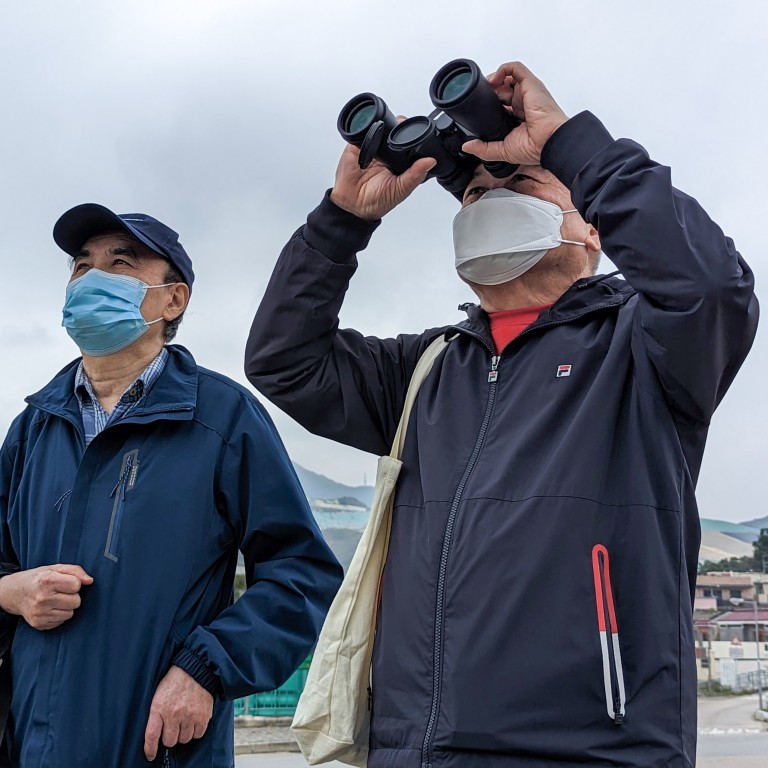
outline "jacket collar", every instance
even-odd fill
[[[542,312],[537,319],[524,333],[546,326],[567,323],[584,315],[621,306],[627,302],[636,292],[627,282],[612,275],[599,275],[593,277],[580,279],[569,288],[549,309]],[[476,304],[469,303],[459,306],[467,313],[468,319],[450,328],[458,331],[468,333],[480,339],[491,350],[495,350],[490,332],[488,314]]]
[[[169,356],[164,369],[142,403],[138,404],[122,422],[151,421],[159,418],[174,419],[191,419],[196,406],[198,375],[196,363],[190,352],[180,345],[168,345]],[[74,382],[80,358],[66,365],[44,388],[24,399],[32,406],[77,423],[81,422],[80,409],[74,390]]]

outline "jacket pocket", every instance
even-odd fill
[[[618,726],[624,722],[626,697],[614,597],[611,585],[609,556],[607,548],[599,543],[592,548],[592,563],[596,603],[598,629],[602,658],[603,677],[607,711],[608,715]]]
[[[135,487],[139,465],[138,458],[138,448],[124,454],[118,481],[111,494],[114,500],[104,553],[106,557],[114,562],[118,561],[117,549],[123,520],[126,494]]]

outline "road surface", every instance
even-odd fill
[[[697,768],[768,768],[768,724],[755,721],[751,715],[757,708],[757,695],[750,696],[699,698],[699,726]],[[267,754],[237,756],[235,768],[306,768],[307,764],[300,754],[271,753]],[[335,762],[326,765],[336,768],[345,768],[342,763]]]

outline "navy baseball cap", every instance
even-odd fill
[[[178,271],[187,285],[192,288],[194,277],[191,259],[178,241],[178,234],[161,222],[145,214],[140,213],[116,214],[100,204],[90,203],[79,205],[65,212],[53,226],[53,239],[60,248],[71,256],[77,255],[87,240],[94,236],[110,231],[121,230],[134,237],[153,251],[168,260]]]

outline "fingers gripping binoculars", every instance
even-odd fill
[[[427,116],[414,116],[399,123],[382,98],[370,93],[359,93],[343,107],[338,117],[337,128],[344,139],[360,149],[359,164],[361,168],[367,168],[375,157],[397,175],[401,174],[419,158],[432,157],[438,162],[426,178],[435,177],[440,185],[460,200],[480,161],[474,156],[461,151],[461,147],[468,140],[478,138],[486,142],[503,140],[520,122],[504,107],[474,61],[467,59],[456,59],[443,66],[432,79],[429,90],[430,98],[436,109]],[[499,178],[512,174],[517,166],[503,162],[487,162],[483,165],[494,176]]]

